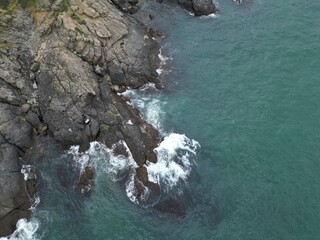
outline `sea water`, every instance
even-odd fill
[[[195,18],[185,11],[172,5],[145,6],[145,12],[149,11],[156,17],[152,24],[160,26],[167,34],[162,47],[171,59],[170,72],[164,73],[163,68],[159,70],[159,74],[167,74],[162,78],[167,89],[163,92],[143,90],[127,92],[132,98],[131,104],[139,108],[144,118],[158,128],[165,138],[158,148],[159,164],[149,166],[149,178],[167,188],[168,193],[183,191],[181,195],[186,206],[186,216],[180,217],[162,215],[147,208],[138,206],[130,196],[130,184],[122,186],[117,179],[121,178],[121,169],[125,166],[134,166],[134,162],[127,158],[115,162],[112,154],[112,150],[93,142],[90,151],[83,155],[78,156],[75,147],[57,157],[53,150],[39,166],[41,184],[39,194],[41,200],[30,222],[20,220],[15,239],[157,239],[272,240],[316,240],[320,238],[320,159],[320,67],[320,0],[301,1],[249,0],[238,6],[231,0],[219,0],[220,13],[210,17]],[[97,170],[91,198],[81,198],[75,194],[74,187],[77,171],[83,162],[94,165]],[[27,230],[21,232],[21,225]]]

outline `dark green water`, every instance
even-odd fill
[[[201,146],[194,172],[190,177],[188,191],[193,196],[184,219],[161,216],[132,204],[121,187],[110,179],[105,171],[99,170],[93,194],[90,199],[80,199],[72,194],[72,184],[65,187],[57,178],[56,166],[65,160],[54,157],[43,165],[42,175],[44,179],[43,192],[39,194],[41,201],[33,217],[40,223],[35,237],[45,239],[169,239],[260,240],[320,240],[320,102],[318,98],[320,94],[320,0],[299,1],[252,0],[239,7],[231,1],[219,0],[221,12],[218,18],[201,19],[190,16],[180,9],[163,6],[163,13],[154,20],[168,32],[163,46],[173,58],[171,73],[166,76],[165,82],[169,89],[166,93],[144,96],[146,104],[155,111],[164,132],[178,132],[198,141]],[[98,169],[104,169],[103,162],[97,160],[101,165]]]

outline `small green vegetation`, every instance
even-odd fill
[[[84,34],[83,30],[77,26],[75,27],[75,31],[81,33],[79,34]]]
[[[0,0],[0,8],[2,11],[1,10],[0,15],[3,14],[11,14],[15,8],[17,4],[17,1],[7,0]]]
[[[18,3],[24,8],[34,6],[36,5],[36,1],[38,0],[18,0]]]
[[[81,25],[85,25],[86,24],[85,20],[81,19],[76,13],[72,12],[70,16],[73,20],[77,22]]]
[[[3,37],[1,37],[1,35],[0,36],[0,49],[2,49],[6,47],[10,47],[10,45],[8,41]],[[1,34],[1,29],[0,30],[0,34]]]
[[[11,14],[15,9],[17,5],[19,5],[24,8],[31,7],[31,6],[35,6],[37,0],[0,0],[0,9],[2,9],[4,14]]]
[[[6,9],[11,5],[11,1],[9,0],[0,0],[0,8],[2,9]]]
[[[68,0],[63,0],[61,4],[60,10],[59,11],[60,13],[65,12],[68,10],[69,6],[69,4]]]
[[[100,127],[100,131],[108,131],[110,127],[110,125],[106,124],[101,124]]]

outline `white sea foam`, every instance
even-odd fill
[[[208,15],[203,15],[198,18],[202,19],[208,19],[213,18],[217,18],[220,16],[217,14],[213,13]],[[187,12],[190,14],[188,15],[194,16],[196,15],[192,12]]]
[[[35,179],[36,177],[35,171],[35,167],[32,165],[22,165],[21,172],[24,176],[24,180],[26,181],[28,180]]]
[[[132,156],[132,155],[125,141],[122,140],[112,146],[112,148],[108,148],[103,144],[95,141],[90,143],[90,148],[86,151],[82,153],[78,152],[80,146],[72,146],[67,153],[73,155],[73,159],[76,163],[80,170],[80,171],[84,171],[86,166],[91,166],[95,168],[98,175],[100,171],[107,173],[108,177],[113,181],[117,181],[122,180],[125,174],[129,174],[128,179],[126,183],[126,190],[128,198],[133,202],[138,204],[138,200],[136,198],[134,194],[134,182],[135,168],[138,167]],[[125,148],[127,156],[114,154],[117,145],[121,144]]]
[[[127,90],[122,94],[130,98],[131,100],[130,104],[134,107],[140,110],[142,116],[145,120],[156,128],[161,132],[163,131],[162,123],[162,119],[163,119],[165,114],[163,110],[162,110],[164,106],[166,103],[165,101],[160,99],[160,97],[155,94],[140,94],[147,90],[151,87],[152,89],[152,85],[147,85],[149,86],[145,86],[143,89],[137,90]]]
[[[40,202],[40,197],[39,196],[35,196],[34,198],[34,202],[33,203],[29,209],[29,210],[34,211],[35,211],[36,208]]]
[[[160,47],[158,56],[160,60],[160,65],[158,69],[155,71],[157,72],[159,76],[163,74],[164,73],[165,73],[164,67],[170,59],[171,61],[172,59],[170,57],[163,55],[162,50]]]
[[[133,170],[138,167],[132,156],[132,155],[125,141],[122,140],[118,142],[125,147],[127,155],[129,155],[127,157],[123,155],[116,155],[114,154],[114,150],[116,146],[116,144],[113,145],[112,149],[107,149],[109,154],[109,159],[108,164],[105,169],[106,172],[111,175],[114,181],[120,180],[119,178],[123,172],[129,170]]]
[[[19,219],[16,225],[16,229],[14,232],[14,233],[7,237],[4,237],[0,238],[0,240],[35,240],[39,239],[36,235],[37,230],[39,227],[39,223],[37,219],[32,219],[29,221],[28,221],[25,219]]]
[[[200,19],[208,19],[213,18],[217,18],[220,16],[218,14],[212,13],[212,14],[200,16]]]
[[[68,152],[68,154],[71,154],[78,167],[79,167],[81,172],[84,171],[86,166],[91,166],[95,168],[95,169],[100,168],[110,176],[112,180],[116,181],[120,179],[118,179],[118,175],[122,172],[128,169],[137,167],[137,166],[127,145],[126,142],[121,140],[116,144],[113,145],[111,149],[106,147],[105,145],[96,141],[90,143],[90,148],[86,151],[82,153],[79,152],[79,146],[72,146]],[[128,157],[121,155],[115,155],[114,152],[117,144],[121,144],[126,150]]]
[[[196,153],[200,146],[198,142],[194,140],[189,139],[183,134],[172,133],[167,136],[164,139],[160,144],[155,150],[157,154],[158,158],[158,162],[154,164],[155,163],[149,163],[147,167],[149,180],[157,183],[164,187],[165,190],[169,190],[177,186],[181,182],[186,183],[192,169],[193,164],[195,164]]]
[[[128,180],[126,183],[126,193],[128,198],[134,203],[139,204],[139,202],[137,198],[134,193],[135,191],[134,179],[134,175],[132,175]]]
[[[150,162],[147,162],[148,177],[150,181],[160,184],[161,188],[167,191],[169,191],[174,188],[179,188],[179,183],[186,183],[191,172],[192,168],[195,163],[197,152],[201,145],[196,141],[189,138],[182,134],[172,133],[170,134],[166,133],[163,127],[163,120],[165,117],[165,113],[163,109],[166,103],[165,101],[161,99],[159,95],[155,94],[146,94],[145,91],[148,87],[147,85],[145,88],[138,90],[128,90],[123,94],[131,99],[131,105],[139,109],[144,119],[158,129],[162,135],[166,136],[164,139],[155,150],[159,161],[155,164]],[[130,193],[134,186],[132,181],[127,183],[127,190],[129,193],[129,197],[134,202],[138,201]]]

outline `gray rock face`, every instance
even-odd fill
[[[126,4],[136,7],[140,3],[133,1],[115,1],[116,6],[107,1],[77,0],[69,0],[69,8],[62,10],[62,1],[46,0],[37,2],[35,7],[26,11],[17,9],[10,15],[0,13],[0,39],[7,38],[8,45],[0,45],[0,179],[0,236],[8,235],[13,231],[19,218],[28,216],[28,209],[31,203],[28,197],[35,191],[34,182],[25,182],[20,171],[22,165],[19,159],[24,160],[26,151],[35,144],[37,137],[51,136],[64,147],[68,147],[72,144],[80,144],[82,151],[86,150],[90,141],[98,140],[110,147],[121,140],[126,142],[137,164],[141,167],[148,160],[156,162],[157,160],[153,150],[161,139],[158,131],[140,117],[139,112],[126,103],[126,99],[116,93],[127,88],[138,88],[151,81],[161,88],[156,71],[159,65],[159,36],[132,17],[123,14],[119,8],[124,12],[123,6],[129,9]]]
[[[16,17],[8,15],[4,16],[0,15],[0,24],[2,32],[0,38],[6,37],[8,45],[0,46],[0,173],[0,227],[0,236],[5,236],[11,233],[15,230],[16,223],[19,218],[26,218],[30,215],[28,209],[32,203],[32,199],[35,189],[31,189],[29,182],[25,182],[21,170],[21,166],[20,158],[22,158],[25,150],[32,146],[33,142],[33,126],[27,119],[26,115],[29,113],[33,123],[38,118],[36,108],[35,100],[30,77],[29,63],[32,58],[30,49],[28,46],[28,41],[33,28],[32,20],[27,14],[17,11]]]
[[[14,231],[17,219],[22,218],[28,217],[28,209],[30,204],[29,199],[24,187],[25,185],[24,181],[23,176],[20,172],[21,167],[19,159],[20,154],[19,149],[15,146],[9,143],[1,136],[0,137],[0,192],[3,194],[0,194],[0,236],[5,236],[9,234]]]

